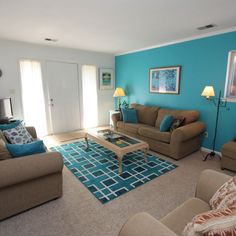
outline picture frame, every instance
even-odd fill
[[[179,94],[180,92],[180,80],[181,70],[181,66],[169,66],[167,67],[151,68],[149,71],[149,89],[150,93],[170,94]]]
[[[113,69],[107,68],[100,68],[99,73],[99,84],[100,90],[110,90],[114,89],[114,73]]]

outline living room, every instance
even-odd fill
[[[236,80],[236,31],[235,2],[231,0],[226,2],[209,0],[205,1],[118,1],[91,2],[69,0],[34,2],[24,0],[18,3],[9,1],[1,4],[0,12],[3,19],[0,23],[0,178],[1,195],[0,235],[128,235],[217,235],[222,231],[229,235],[236,235],[236,181],[235,177],[236,165],[235,118]],[[226,188],[233,188],[224,204],[224,213],[214,206],[215,199]],[[200,224],[197,217],[204,217],[202,213],[214,215],[214,219]],[[222,225],[222,215],[228,226]],[[211,222],[219,222],[214,229]]]

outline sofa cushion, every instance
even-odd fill
[[[161,131],[156,128],[152,127],[140,127],[138,131],[139,135],[149,138],[153,139],[154,140],[161,141],[166,143],[170,143],[171,135],[171,133],[169,132],[159,132]]]
[[[191,221],[193,217],[200,213],[202,213],[210,210],[210,205],[205,202],[197,198],[191,198],[185,202],[174,210],[161,219],[161,222],[164,224],[178,235],[181,235],[183,231],[185,226]]]
[[[185,125],[193,122],[198,120],[199,116],[199,112],[194,110],[183,110],[165,109],[160,109],[158,112],[157,121],[156,119],[155,127],[159,128],[162,120],[163,120],[164,116],[168,115],[172,115],[174,118],[178,116],[183,116],[185,119],[183,124]]]
[[[137,124],[131,123],[126,123],[122,121],[118,121],[117,124],[117,128],[124,130],[130,133],[137,134],[138,134],[139,129],[143,127],[151,127],[149,126],[144,124],[138,123]]]
[[[159,107],[157,106],[148,106],[137,104],[131,104],[131,107],[137,110],[138,115],[138,119],[139,123],[148,124],[146,125],[154,126],[157,118]]]
[[[129,123],[125,123],[125,129],[126,131],[134,134],[138,134],[140,128],[144,128],[148,126],[144,124],[137,124]]]

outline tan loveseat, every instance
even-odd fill
[[[1,220],[51,200],[62,196],[62,179],[63,159],[60,153],[56,152],[50,152],[17,158],[11,158],[7,148],[0,144],[0,220]],[[26,127],[32,136],[36,140],[37,136],[35,129],[32,127]],[[0,130],[0,141],[6,141]]]
[[[148,106],[136,104],[132,104],[131,107],[137,110],[138,116],[138,124],[128,123],[124,123],[121,119],[121,115],[118,113],[112,115],[113,124],[115,130],[129,135],[145,141],[149,143],[150,148],[155,151],[163,154],[173,158],[177,160],[186,156],[193,152],[197,151],[201,145],[201,135],[205,130],[205,126],[203,122],[198,121],[199,116],[199,112],[194,110],[185,110],[163,109],[157,106]],[[159,132],[160,124],[165,115],[182,116],[186,118],[182,126],[176,129],[172,132]]]
[[[120,232],[118,236],[172,236],[181,235],[186,224],[191,221],[195,215],[211,210],[210,209],[209,201],[211,198],[221,185],[231,178],[231,177],[222,173],[212,170],[206,170],[202,172],[196,187],[195,197],[189,199],[180,206],[168,214],[163,218],[159,221],[147,213],[139,213],[133,216],[125,223]]]

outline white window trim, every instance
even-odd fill
[[[232,59],[232,54],[236,54],[236,50],[231,50],[233,51],[230,51],[228,55],[227,68],[226,77],[225,84],[224,95],[224,99],[226,99],[228,103],[229,102],[236,102],[236,96],[234,97],[228,97],[228,86],[230,82],[230,78],[229,80],[230,77],[231,61],[233,58]]]

